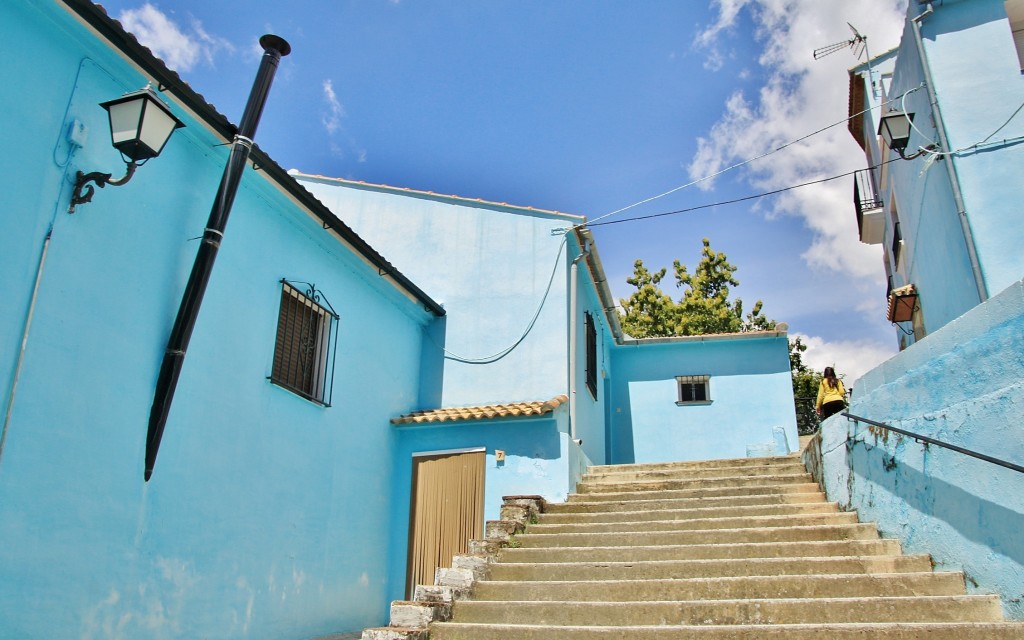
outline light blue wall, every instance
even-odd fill
[[[404,599],[410,506],[410,491],[413,453],[482,448],[486,449],[485,504],[485,520],[498,520],[503,495],[541,495],[552,502],[562,502],[574,488],[579,475],[579,465],[587,464],[575,444],[570,442],[567,430],[567,405],[563,404],[550,416],[540,419],[509,418],[500,420],[412,425],[391,428],[397,434],[394,473],[395,493],[392,502],[391,553],[390,598]],[[506,460],[498,463],[494,455],[497,448],[506,452]]]
[[[961,315],[979,302],[966,242],[955,204],[950,179],[948,161],[934,162],[925,170],[925,158],[905,162],[890,152],[888,158],[898,158],[883,169],[888,175],[881,197],[887,206],[884,245],[892,271],[894,288],[913,283],[920,295],[919,300],[926,328],[929,332]],[[908,26],[901,43],[889,95],[890,99],[921,85],[925,80],[913,35]],[[927,90],[922,87],[888,108],[903,108],[915,114],[915,126],[928,137],[913,131],[907,155],[939,138],[933,125]],[[894,223],[891,213],[893,207],[897,211],[904,245],[900,262],[896,263],[892,258]],[[899,335],[904,344],[913,343],[913,336]],[[909,322],[903,325],[909,332],[912,328]]]
[[[1024,118],[1010,118],[1024,101],[1024,87],[1003,0],[967,0],[933,5],[935,11],[921,19],[922,40],[927,62],[921,61],[912,25],[908,20],[898,53],[889,98],[921,86],[930,70],[950,150],[963,152],[928,163],[929,155],[907,162],[897,160],[886,167],[889,179],[882,198],[898,209],[904,243],[904,268],[895,272],[894,286],[912,283],[918,288],[925,327],[930,333],[961,315],[980,301],[963,230],[950,183],[950,172],[955,170],[987,294],[995,295],[1024,274],[1024,227],[1019,224],[1022,189],[1019,177],[1024,163],[1024,141],[1014,139],[1024,136]],[[889,106],[915,113],[915,127],[907,153],[940,140],[925,87]],[[887,222],[885,245],[889,252],[893,235],[891,220]],[[990,144],[970,151],[975,143],[996,143],[1011,139],[1011,144]],[[925,9],[911,3],[911,17]]]
[[[612,463],[636,463],[746,457],[750,448],[776,452],[773,428],[782,427],[789,449],[795,450],[798,443],[788,355],[788,342],[784,333],[764,336],[712,336],[645,341],[617,347],[612,354],[616,374],[612,384],[611,406],[614,436],[610,453]],[[679,375],[709,375],[711,404],[677,406],[678,393],[676,379]]]
[[[865,425],[834,417],[823,424],[824,484],[830,499],[859,512],[862,520],[877,522],[883,535],[901,539],[908,553],[931,553],[938,568],[964,570],[970,591],[1001,593],[1007,614],[1024,620],[1020,595],[1024,588],[1024,474],[934,446],[925,446],[898,435],[880,435]],[[861,377],[849,412],[1021,465],[1024,461],[1024,438],[1020,437],[1024,416],[1024,282],[1019,282]]]
[[[922,22],[922,33],[951,147],[959,150],[987,139],[997,141],[1024,136],[1024,119],[1019,115],[997,132],[1024,101],[1024,85],[1003,0],[973,0],[940,7]],[[1024,275],[1024,227],[1021,223],[1021,202],[1024,190],[1020,177],[1024,162],[1024,143],[991,148],[954,157],[984,276],[990,295],[995,295]]]
[[[566,393],[567,386],[567,250],[562,245],[564,234],[552,235],[551,229],[568,227],[579,221],[574,217],[380,187],[299,175],[301,183],[368,242],[381,250],[395,266],[445,306],[447,314],[445,348],[459,357],[475,359],[503,352],[523,335],[542,300],[545,304],[533,330],[511,354],[489,365],[464,364],[449,358],[444,362],[442,407],[543,400]],[[544,295],[555,271],[550,293]]]
[[[582,440],[582,448],[588,458],[599,464],[604,464],[607,456],[607,427],[606,423],[607,409],[607,382],[613,375],[611,353],[614,343],[608,323],[598,297],[592,274],[584,259],[578,263],[577,276],[577,307],[576,330],[577,350],[575,366],[577,377],[576,425],[575,434],[577,439]],[[590,313],[594,321],[596,330],[597,382],[597,394],[593,396],[586,384],[586,356],[585,313]],[[570,258],[575,259],[579,254],[579,246],[573,241]]]
[[[54,4],[14,2],[0,3],[0,32],[20,53],[0,61],[6,89],[0,95],[6,210],[0,242],[0,293],[11,303],[0,316],[0,387],[5,409],[42,239],[52,220],[53,232],[0,468],[0,638],[299,638],[383,623],[388,595],[390,505],[379,497],[393,494],[395,438],[387,419],[416,408],[423,331],[432,317],[395,290],[265,180],[265,175],[247,169],[192,340],[152,481],[142,483],[146,428],[159,363],[197,246],[226,157],[221,142],[175,107],[188,126],[126,186],[101,190],[72,216],[64,213],[76,169],[118,171],[120,162],[110,145],[106,117],[98,103],[144,85],[144,80]],[[268,383],[282,277],[315,282],[341,315],[332,408],[313,404]],[[88,145],[72,157],[61,141],[64,120],[83,119],[90,135]]]

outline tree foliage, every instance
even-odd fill
[[[823,375],[810,369],[803,363],[802,355],[808,348],[799,338],[789,341],[792,382],[798,432],[802,435],[813,433],[818,429],[820,422],[815,410],[818,389]]]
[[[666,274],[666,268],[653,273],[638,259],[634,264],[634,275],[626,280],[637,289],[628,299],[619,300],[624,312],[621,318],[623,330],[634,338],[662,337],[773,330],[776,323],[762,315],[762,303],[759,299],[749,314],[744,315],[743,303],[740,298],[730,301],[730,288],[740,285],[734,274],[738,268],[729,262],[725,253],[713,251],[709,239],[704,238],[701,259],[692,274],[678,259],[672,264],[677,288],[683,289],[682,296],[676,301],[658,286]]]

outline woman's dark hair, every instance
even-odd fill
[[[836,389],[838,386],[838,380],[833,368],[834,367],[826,367],[823,373],[823,377],[827,384],[829,388]]]

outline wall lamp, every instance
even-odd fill
[[[882,116],[878,133],[883,139],[888,148],[899,153],[902,158],[909,141],[911,125],[915,113],[892,110]]]
[[[937,145],[933,144],[923,147],[917,152],[909,156],[904,153],[909,143],[910,134],[915,113],[892,110],[882,116],[878,132],[889,149],[898,153],[903,160],[912,160],[926,152],[938,149]]]
[[[101,189],[107,185],[120,186],[131,180],[137,167],[160,154],[174,130],[184,125],[159,98],[152,86],[148,85],[142,89],[100,104],[108,112],[112,144],[121,154],[126,164],[126,175],[117,179],[112,179],[112,174],[100,172],[78,172],[68,212],[73,213],[77,205],[91,202],[95,189],[91,182]]]

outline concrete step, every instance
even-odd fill
[[[913,640],[1019,640],[1024,636],[1020,624],[963,622],[958,623],[858,623],[823,625],[808,624],[776,625],[666,626],[601,627],[595,626],[552,627],[537,625],[508,625],[439,623],[431,627],[430,640],[576,640],[759,640],[764,638],[786,640]]]
[[[584,513],[610,511],[700,508],[820,503],[826,502],[826,498],[815,483],[772,488],[728,489],[711,492],[703,491],[698,492],[678,491],[636,493],[632,492],[580,495],[572,494],[565,503],[550,503],[546,505],[545,514],[558,513]]]
[[[597,491],[570,494],[568,502],[587,502],[612,501],[692,499],[732,497],[775,496],[782,494],[799,494],[807,493],[820,494],[820,487],[812,481],[805,482],[774,485],[743,486],[689,487],[657,490],[649,488],[634,489],[633,484],[603,486]]]
[[[680,579],[703,577],[724,577],[831,574],[866,574],[927,572],[932,570],[930,557],[926,555],[896,556],[773,558],[754,558],[741,562],[730,559],[651,561],[522,563],[502,562],[492,566],[489,579],[497,581],[532,581]]]
[[[527,527],[528,534],[591,533],[638,533],[689,530],[731,529],[773,527],[807,526],[833,524],[857,524],[857,514],[853,512],[833,512],[831,513],[820,513],[781,515],[763,515],[732,517],[724,517],[637,521],[583,522],[556,523],[550,524],[544,521]]]
[[[499,564],[492,565],[492,571],[504,563],[615,562],[671,561],[724,559],[745,560],[759,558],[786,558],[844,556],[892,556],[901,554],[901,546],[897,540],[876,538],[817,541],[763,542],[750,543],[666,545],[648,546],[602,546],[569,548],[561,547],[533,547],[507,548],[501,551]],[[530,536],[523,536],[520,542],[527,542]]]
[[[765,476],[783,474],[806,473],[806,469],[798,459],[790,459],[786,462],[770,466],[725,466],[707,469],[671,468],[636,470],[590,471],[582,476],[581,481],[587,483],[595,482],[600,483],[617,483],[640,481],[675,479],[707,479],[733,477]]]
[[[945,596],[730,600],[714,600],[667,602],[503,602],[463,601],[456,604],[454,611],[459,623],[521,624],[560,626],[641,626],[655,621],[662,625],[697,625],[718,624],[741,625],[760,624],[825,624],[870,622],[1003,622],[1001,603],[997,596],[986,595],[976,596]]]
[[[629,482],[600,482],[578,483],[577,493],[583,495],[628,491],[632,492],[674,490],[692,490],[724,488],[774,487],[779,485],[804,484],[812,482],[811,474],[804,473],[784,473],[775,475],[733,476],[718,478],[671,479],[650,480]]]
[[[794,461],[800,461],[799,455],[794,454],[784,456],[706,460],[698,461],[684,461],[657,463],[624,464],[618,465],[594,465],[588,468],[588,472],[595,473],[651,471],[683,469],[693,470],[722,468],[723,467],[770,467],[790,464]]]
[[[878,539],[877,527],[870,523],[781,527],[670,531],[666,532],[601,533],[558,533],[550,534],[534,533],[517,537],[516,543],[525,548],[550,547],[615,547],[632,546],[715,544],[732,544],[756,542],[787,542],[821,540]]]
[[[694,519],[728,517],[775,516],[820,514],[831,514],[840,512],[836,502],[811,502],[802,504],[786,504],[746,505],[717,507],[649,509],[631,511],[563,512],[542,514],[539,519],[539,524],[545,525],[596,522],[629,522]]]
[[[484,581],[477,584],[473,594],[473,601],[566,601],[621,602],[745,599],[962,595],[966,594],[962,573],[948,572],[918,572],[893,574],[851,574],[783,576],[755,576],[652,580],[548,581]]]

